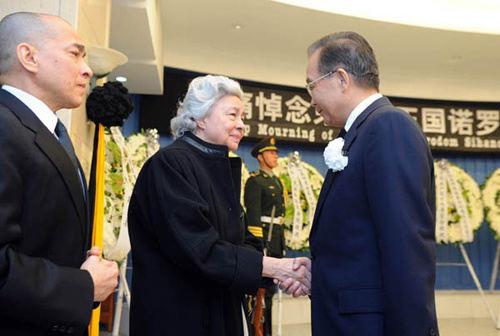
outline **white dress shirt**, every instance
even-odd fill
[[[383,96],[379,93],[376,93],[364,99],[351,113],[348,118],[344,127],[347,133],[353,124],[358,116],[370,105],[375,101]]]
[[[3,85],[2,89],[7,91],[23,102],[36,116],[47,128],[49,131],[55,135],[55,129],[58,119],[54,112],[50,110],[50,109],[47,105],[37,98],[21,90],[11,86],[7,85]]]

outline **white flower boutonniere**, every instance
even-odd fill
[[[342,151],[344,144],[344,138],[337,138],[331,141],[330,141],[324,151],[324,157],[326,165],[334,172],[342,171],[347,166],[348,162],[348,157],[343,155],[343,151]]]

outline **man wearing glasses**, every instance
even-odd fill
[[[341,167],[330,165],[318,202],[310,239],[312,262],[312,331],[314,336],[335,335],[406,336],[438,335],[434,295],[435,273],[435,198],[433,160],[426,138],[416,122],[405,112],[395,107],[379,93],[379,72],[373,50],[363,37],[353,32],[343,32],[326,36],[313,43],[308,49],[307,89],[311,96],[311,102],[328,126],[343,127],[343,140],[337,139],[339,155],[347,157]]]

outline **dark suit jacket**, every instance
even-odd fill
[[[89,322],[93,303],[93,283],[89,273],[78,269],[84,260],[88,236],[88,221],[80,179],[64,149],[55,137],[23,103],[8,92],[0,89],[0,335],[43,335],[72,333],[78,335],[84,333]]]
[[[169,336],[188,335],[199,336],[243,336],[242,302],[243,294],[255,294],[261,282],[262,262],[261,242],[247,230],[242,221],[243,211],[240,204],[241,176],[241,159],[228,157],[227,147],[208,143],[188,132],[169,146],[162,149],[146,162],[140,173],[131,198],[128,218],[134,270],[132,280],[132,301],[130,319],[130,336]]]
[[[335,173],[329,170],[319,198],[310,240],[312,260],[312,328],[314,336],[364,336],[409,336],[438,335],[435,311],[434,287],[435,281],[435,197],[433,161],[426,138],[416,122],[405,112],[394,107],[387,98],[380,98],[373,103],[358,117],[345,137],[344,151],[348,152],[348,164],[343,171]]]

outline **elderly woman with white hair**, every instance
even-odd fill
[[[193,79],[183,102],[179,104],[177,115],[171,122],[172,131],[176,140],[153,156],[144,166],[136,183],[129,209],[129,229],[132,246],[133,273],[130,335],[191,335],[236,336],[249,334],[242,306],[244,294],[255,294],[265,277],[273,278],[277,281],[295,281],[291,288],[294,294],[308,294],[310,286],[310,265],[307,260],[277,259],[263,256],[260,240],[249,232],[244,220],[245,215],[240,203],[241,159],[228,157],[228,151],[236,151],[244,133],[244,113],[242,103],[243,92],[237,82],[226,77],[209,75]]]

